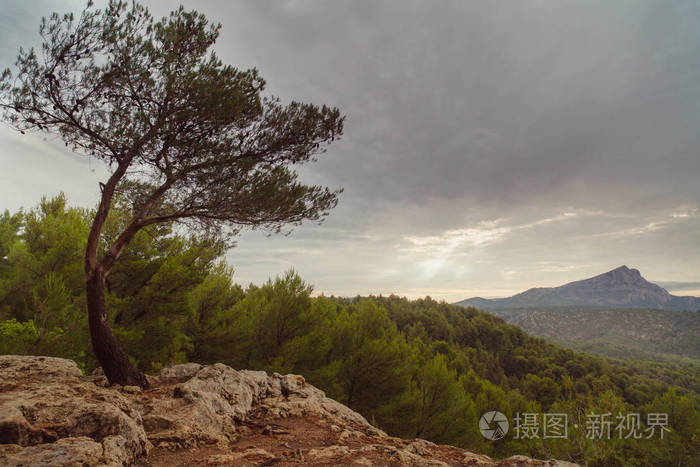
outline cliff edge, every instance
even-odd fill
[[[271,375],[258,371],[237,371],[223,364],[206,365],[186,364],[167,367],[151,380],[152,388],[144,392],[138,387],[109,386],[100,372],[85,377],[73,361],[60,358],[0,355],[0,465],[103,466],[141,465],[148,466],[278,465],[283,466],[319,465],[390,466],[574,466],[562,461],[541,461],[519,456],[496,462],[486,456],[450,446],[440,446],[421,439],[405,440],[391,437],[373,426],[359,414],[331,399],[297,375]]]

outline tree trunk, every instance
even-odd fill
[[[148,388],[150,385],[145,375],[132,365],[128,357],[121,349],[111,330],[107,313],[104,290],[105,284],[105,277],[97,271],[88,272],[87,283],[87,304],[92,345],[97,358],[101,365],[105,375],[111,384],[132,385]]]

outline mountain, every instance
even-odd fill
[[[472,306],[482,309],[588,306],[615,308],[633,308],[675,310],[679,311],[690,310],[700,310],[700,298],[687,296],[674,296],[661,287],[644,279],[637,269],[631,269],[626,266],[621,267],[588,279],[572,282],[559,287],[541,288],[533,288],[508,298],[488,299],[477,297],[461,301],[455,304],[462,306]]]

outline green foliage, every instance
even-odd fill
[[[637,358],[642,357],[664,363],[681,363],[683,358],[692,359],[700,366],[700,347],[697,343],[700,332],[700,313],[681,311],[635,309],[612,309],[608,308],[572,306],[569,307],[494,309],[488,311],[503,318],[508,322],[520,326],[528,333],[547,338],[559,345],[612,358]]]
[[[27,354],[31,354],[38,339],[38,334],[33,321],[18,322],[15,318],[3,321],[0,321],[0,354],[17,354],[22,355]]]
[[[12,275],[15,271],[10,262],[8,256],[11,250],[17,241],[17,236],[23,221],[23,214],[21,211],[12,215],[7,209],[0,217],[0,297],[7,293],[2,289],[3,285],[8,283]],[[7,312],[7,308],[4,309],[0,303],[0,320]]]
[[[445,356],[438,354],[420,366],[417,370],[410,387],[408,396],[413,406],[409,408],[409,412],[414,414],[412,436],[431,439],[445,442],[454,441],[464,427],[465,417],[469,412],[464,391],[460,384],[456,371],[448,367],[448,362]]]
[[[0,288],[0,309],[6,310],[3,314],[22,320],[36,319],[38,324],[42,319],[58,319],[45,312],[47,307],[61,307],[51,312],[68,313],[66,302],[82,292],[84,285],[84,275],[82,271],[82,263],[75,259],[81,257],[87,228],[85,211],[73,208],[67,208],[65,197],[60,195],[52,199],[43,198],[38,207],[25,214],[19,213],[14,216],[5,215],[0,221],[0,232],[4,232],[0,249],[7,253],[3,261],[5,272],[2,276]],[[58,293],[60,297],[51,297],[49,292]]]
[[[166,224],[140,231],[108,278],[107,298],[112,324],[129,357],[142,369],[152,371],[168,364],[187,361],[222,362],[237,368],[251,368],[304,375],[308,381],[359,412],[388,433],[406,437],[422,437],[504,458],[515,453],[577,461],[589,465],[692,465],[700,446],[700,401],[697,374],[677,368],[642,362],[607,360],[555,346],[489,314],[428,299],[412,300],[393,296],[357,298],[312,297],[312,288],[293,271],[264,284],[244,289],[233,283],[233,271],[220,260],[225,246],[217,237],[182,236]],[[6,252],[0,273],[0,352],[56,355],[75,359],[87,371],[96,365],[89,348],[81,272],[84,232],[90,212],[67,207],[63,196],[43,200],[33,211],[0,216],[0,251]],[[477,430],[480,415],[495,409],[511,419],[521,413],[566,413],[569,418],[569,439],[515,439],[510,435],[499,441],[486,441]],[[662,439],[589,439],[585,431],[587,414],[624,414],[637,412],[645,420],[648,413],[669,413],[669,430]],[[118,203],[107,223],[103,248],[129,215],[129,206]]]
[[[0,317],[10,322],[31,323],[35,339],[16,339],[16,344],[5,344],[5,353],[29,353],[64,356],[75,360],[84,368],[90,369],[97,365],[89,344],[85,298],[85,281],[83,269],[83,254],[91,212],[67,207],[65,197],[61,195],[51,199],[43,198],[38,207],[25,214],[0,216],[1,248],[7,252],[0,275]],[[144,370],[154,370],[166,364],[186,361],[192,338],[186,330],[190,324],[192,314],[190,294],[214,274],[224,248],[223,241],[209,237],[185,237],[175,234],[171,225],[165,224],[140,231],[120,262],[107,279],[107,298],[113,327],[122,342],[129,346],[129,356]],[[119,199],[108,222],[102,244],[103,250],[130,212]]]
[[[338,314],[332,329],[333,338],[329,358],[338,362],[336,377],[342,391],[338,398],[349,405],[372,415],[388,399],[395,397],[405,390],[408,379],[408,374],[405,362],[409,356],[407,345],[389,319],[386,312],[374,303],[367,301],[362,301],[356,306]]]
[[[102,209],[98,211],[92,234],[98,236],[116,190],[134,206],[130,233],[145,226],[170,220],[194,223],[209,229],[256,227],[279,231],[286,225],[323,219],[336,204],[339,191],[300,183],[294,166],[314,161],[343,132],[344,118],[337,108],[296,102],[283,105],[277,97],[262,95],[266,83],[256,69],[242,70],[223,63],[212,48],[219,36],[221,24],[212,24],[203,14],[180,7],[158,22],[141,3],[111,0],[100,10],[90,3],[80,15],[54,13],[40,22],[41,52],[20,48],[14,69],[0,72],[0,118],[22,133],[36,131],[57,134],[72,151],[103,161],[112,173],[102,186]],[[118,254],[116,249],[103,265],[110,267]],[[128,240],[125,236],[117,245],[120,249]]]
[[[87,211],[67,207],[65,197],[60,195],[52,199],[43,198],[37,207],[26,213],[21,212],[11,216],[7,212],[0,220],[0,250],[6,252],[0,277],[0,317],[25,324],[31,323],[33,338],[29,339],[28,327],[17,341],[16,353],[39,353],[45,355],[59,355],[72,358],[84,365],[86,354],[86,317],[84,311],[84,281],[80,259],[84,245],[84,235],[87,229]],[[9,349],[9,342],[5,347]]]
[[[202,253],[219,257],[223,232],[233,235],[244,228],[259,228],[278,233],[287,226],[324,219],[336,205],[341,191],[300,182],[296,167],[314,161],[343,133],[344,119],[338,108],[295,102],[283,105],[277,97],[262,95],[266,83],[255,69],[241,70],[223,63],[213,49],[222,25],[211,23],[203,14],[180,7],[158,22],[139,1],[111,0],[100,10],[90,1],[81,15],[54,13],[40,22],[41,52],[20,48],[14,69],[0,72],[0,119],[22,133],[34,131],[57,134],[73,152],[102,161],[110,175],[100,185],[100,201],[83,236],[84,244],[69,237],[50,243],[55,252],[20,250],[59,239],[26,237],[19,250],[29,261],[56,257],[71,268],[74,247],[84,251],[88,314],[93,348],[110,383],[150,385],[140,369],[157,368],[163,361],[180,362],[192,350],[191,337],[182,331],[189,320],[185,296],[205,278],[210,261]],[[123,270],[137,269],[141,281],[107,279],[122,255],[133,241],[132,254],[139,253]],[[299,330],[287,328],[284,302],[269,317],[282,327],[271,330],[276,347],[264,351],[273,352]],[[185,239],[169,231],[173,222],[207,233],[205,237]],[[11,238],[14,220],[7,218],[0,239]],[[119,346],[115,335],[130,346],[134,363]],[[48,209],[60,209],[66,200],[56,198]],[[115,324],[114,333],[107,323],[109,311]],[[0,257],[13,262],[12,251]],[[51,305],[23,305],[35,309]]]

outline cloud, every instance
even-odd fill
[[[480,222],[474,227],[468,227],[448,230],[439,235],[417,236],[406,236],[402,239],[409,243],[409,246],[398,248],[404,252],[437,255],[449,255],[462,248],[480,248],[499,243],[514,235],[520,235],[523,230],[535,228],[558,222],[572,221],[581,216],[605,216],[605,212],[597,211],[578,210],[564,212],[558,215],[535,220],[521,224],[504,225],[509,221],[503,218],[492,220],[485,220]]]
[[[625,264],[639,268],[645,275],[673,281],[696,281],[700,263],[700,218],[698,212],[700,165],[700,112],[700,3],[692,0],[669,2],[626,0],[611,2],[564,2],[556,0],[443,2],[344,0],[329,2],[280,1],[275,3],[250,0],[223,2],[183,0],[185,8],[195,8],[223,24],[217,51],[223,61],[242,68],[257,67],[268,83],[267,90],[287,101],[293,99],[337,106],[347,115],[345,135],[315,164],[301,169],[304,181],[345,189],[338,206],[322,226],[304,225],[286,238],[246,232],[227,256],[241,282],[260,282],[293,266],[318,290],[347,295],[375,292],[434,296],[455,300],[474,295],[507,295],[534,286],[558,285]],[[0,209],[32,205],[43,195],[65,190],[72,202],[93,206],[100,172],[38,139],[21,141],[0,131]],[[83,2],[26,1],[9,5],[0,15],[0,64],[12,64],[17,46],[37,43],[39,18],[53,11],[80,10]],[[168,0],[147,1],[156,16],[163,16],[174,6]]]
[[[413,253],[448,254],[463,246],[480,247],[492,244],[497,243],[503,239],[512,231],[512,227],[502,226],[497,226],[502,220],[496,220],[492,221],[481,221],[477,227],[449,230],[440,235],[422,236],[407,236],[403,238],[411,245],[400,249],[401,251]]]
[[[681,208],[669,214],[662,214],[651,218],[643,219],[643,223],[639,224],[623,229],[604,232],[596,234],[597,236],[610,237],[630,237],[644,235],[679,226],[692,225],[692,221],[698,218],[699,208]]]

